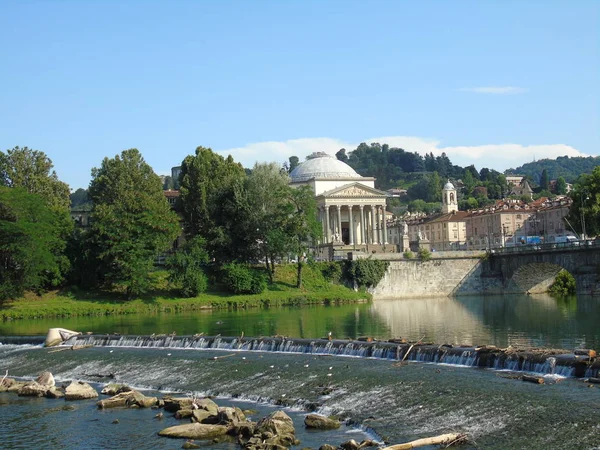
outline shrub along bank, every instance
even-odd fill
[[[277,267],[274,283],[270,284],[261,293],[251,294],[230,294],[226,288],[203,293],[193,298],[174,297],[171,293],[176,291],[169,280],[167,272],[158,271],[153,274],[154,289],[152,294],[131,300],[124,299],[121,292],[101,292],[83,291],[75,289],[49,292],[40,296],[30,293],[20,299],[8,302],[0,311],[0,319],[27,319],[47,317],[66,317],[100,315],[137,314],[163,312],[180,312],[216,308],[240,308],[297,305],[330,304],[360,302],[370,299],[370,295],[363,290],[357,292],[340,283],[345,280],[351,283],[344,275],[349,272],[342,263],[310,263],[305,265],[303,276],[303,289],[295,288],[296,274],[296,265],[281,265]],[[260,273],[261,269],[250,268],[250,271]],[[234,280],[222,280],[231,284]],[[245,272],[241,278],[247,277]]]

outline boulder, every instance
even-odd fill
[[[261,419],[257,424],[256,431],[261,433],[270,432],[276,435],[295,435],[295,430],[292,419],[283,411],[277,411]]]
[[[161,436],[175,438],[198,439],[204,440],[211,439],[224,435],[227,431],[227,427],[222,425],[215,425],[196,423],[191,423],[189,424],[173,426],[162,430],[158,433]]]
[[[46,397],[49,398],[56,398],[54,399],[60,398],[64,398],[65,396],[65,390],[61,387],[54,386],[50,388],[49,388],[47,392],[46,393]]]
[[[192,422],[196,422],[206,424],[215,424],[219,423],[218,416],[208,411],[200,409],[192,410]]]
[[[213,414],[214,415],[218,415],[219,408],[217,404],[212,400],[209,398],[203,398],[201,399],[196,399],[195,404],[197,407],[199,409],[207,411]]]
[[[98,408],[103,409],[122,407],[134,407],[147,408],[155,405],[159,402],[156,397],[147,397],[135,390],[124,392],[122,392],[107,399],[102,400],[97,403]]]
[[[175,418],[179,420],[192,417],[193,416],[193,412],[194,410],[186,408],[178,410],[175,414]]]
[[[48,332],[45,342],[45,346],[48,347],[59,345],[70,338],[70,337],[75,336],[81,334],[81,333],[66,329],[60,328],[51,328]]]
[[[55,386],[55,380],[51,372],[47,371],[43,372],[37,377],[35,381],[41,385],[45,385],[49,387]]]
[[[101,394],[113,396],[120,393],[132,391],[132,389],[128,386],[124,384],[115,383],[111,383],[104,386],[101,392]]]
[[[66,387],[65,394],[65,400],[80,400],[96,398],[98,397],[97,391],[87,383],[79,381],[73,381]]]
[[[320,415],[316,414],[310,414],[306,416],[304,421],[306,428],[326,430],[335,429],[339,428],[341,424],[338,420],[331,419],[325,416]]]
[[[351,439],[351,440],[345,442],[340,445],[341,448],[345,450],[357,450],[360,448],[360,444],[355,441],[356,440]]]
[[[200,445],[196,444],[193,440],[188,440],[190,441],[186,441],[182,446],[182,449],[196,449],[201,448]]]
[[[247,420],[241,409],[236,407],[218,407],[218,423],[225,424],[229,424],[235,422],[243,422]]]
[[[337,450],[337,447],[329,444],[324,444],[319,447],[319,450]]]
[[[41,397],[45,396],[50,387],[45,385],[40,384],[35,381],[33,381],[26,384],[20,388],[16,393],[20,396],[24,396]]]
[[[240,442],[245,441],[249,439],[254,435],[255,431],[256,423],[252,422],[239,422],[237,423],[233,423],[230,427],[228,431],[228,435],[236,436]]]

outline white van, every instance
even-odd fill
[[[579,241],[577,237],[573,235],[560,235],[555,237],[554,242],[557,243],[572,243],[577,242]]]

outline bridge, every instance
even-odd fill
[[[600,241],[579,241],[567,243],[545,244],[503,248],[490,250],[483,267],[483,272],[488,275],[496,274],[502,277],[504,292],[537,293],[546,292],[559,272],[564,269],[571,273],[576,279],[578,293],[600,294]]]
[[[401,254],[372,254],[370,258],[390,261],[390,265],[384,278],[372,291],[375,298],[415,298],[419,297],[473,295],[487,293],[492,294],[541,293],[546,292],[559,272],[564,268],[576,278],[578,293],[600,295],[600,241],[586,241],[573,243],[547,244],[502,248],[476,252],[470,251],[433,252],[430,260],[407,259]]]

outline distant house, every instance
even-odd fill
[[[398,198],[403,196],[407,194],[407,190],[406,189],[402,189],[392,188],[385,191],[388,197]]]
[[[519,186],[524,179],[524,176],[520,175],[506,175],[505,177],[508,185]]]
[[[520,183],[519,185],[513,185],[510,192],[510,195],[523,196],[528,196],[529,198],[533,198],[533,191],[530,186],[527,180],[523,179]]]
[[[172,190],[168,189],[170,190],[164,190],[163,193],[171,206],[173,208],[176,203],[176,202],[180,195],[180,192],[177,190]]]

